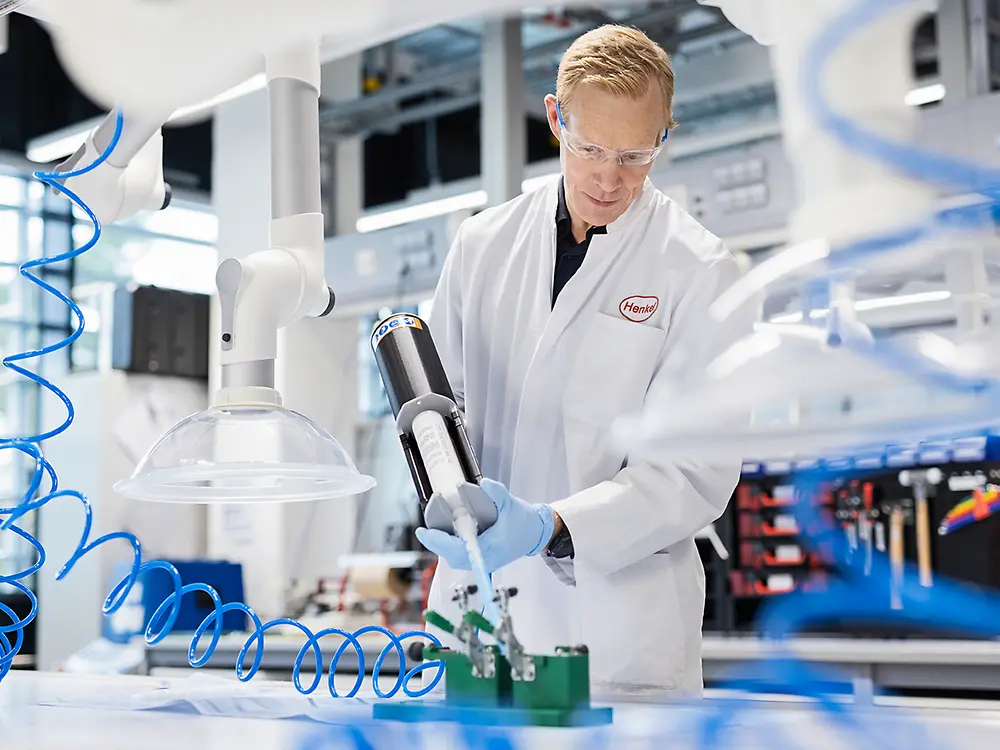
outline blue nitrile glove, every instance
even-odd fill
[[[504,485],[488,479],[482,479],[480,486],[497,507],[498,515],[496,522],[478,537],[486,569],[490,573],[522,557],[536,555],[546,548],[554,532],[555,523],[553,510],[547,505],[535,505],[512,496]],[[416,536],[422,545],[445,560],[449,567],[458,570],[471,570],[471,565],[463,541],[456,536],[443,531],[421,527],[416,530]]]

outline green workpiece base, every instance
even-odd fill
[[[588,727],[611,724],[613,712],[610,707],[579,709],[528,709],[488,706],[481,707],[452,705],[441,701],[403,701],[376,704],[373,708],[373,719],[406,722],[452,722],[470,725],[503,727],[526,726],[551,727]]]

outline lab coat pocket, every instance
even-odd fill
[[[674,690],[682,681],[685,659],[685,641],[674,568],[670,554],[660,552],[609,575],[590,574],[583,566],[577,566],[577,585],[584,608],[582,627],[583,640],[590,646],[591,682],[613,691],[642,690]]]
[[[618,416],[637,413],[641,408],[660,356],[666,334],[662,328],[644,325],[599,313],[588,321],[589,326],[572,364],[563,397],[564,430],[571,492],[576,492],[599,482],[610,479],[620,470],[625,459],[625,451],[610,440],[610,427]]]

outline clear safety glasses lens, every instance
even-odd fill
[[[588,161],[605,162],[612,159],[620,162],[622,166],[637,167],[644,166],[652,162],[660,152],[661,147],[650,149],[640,149],[618,152],[582,140],[568,131],[564,126],[560,127],[563,140],[569,150],[575,155]]]

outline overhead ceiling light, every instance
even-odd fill
[[[944,301],[951,297],[951,292],[943,290],[939,291],[917,293],[892,297],[882,297],[856,301],[854,306],[856,311],[864,311],[916,304]]]
[[[375,231],[461,210],[478,208],[486,204],[488,197],[485,190],[478,190],[444,198],[406,206],[361,217],[356,221],[356,230],[361,233]]]
[[[940,83],[937,83],[913,89],[907,93],[904,99],[905,103],[910,106],[919,106],[941,101],[945,98],[946,93],[946,89],[944,85]]]
[[[396,226],[461,210],[481,208],[487,204],[488,198],[487,192],[481,189],[439,199],[408,205],[363,216],[356,223],[356,230],[360,233],[371,232]],[[560,173],[554,173],[528,178],[522,181],[522,192],[528,192],[556,179]]]
[[[83,143],[89,134],[104,121],[105,117],[95,117],[74,124],[70,126],[29,141],[26,151],[26,155],[29,160],[38,163],[50,163],[64,158],[74,153]]]
[[[855,311],[860,312],[903,306],[944,301],[951,298],[951,292],[942,290],[889,297],[880,297],[856,301],[854,305]],[[790,312],[770,317],[769,322],[787,324],[803,322],[803,312]],[[828,314],[828,309],[815,309],[810,311],[809,316],[813,320],[823,318]]]
[[[49,163],[65,158],[76,152],[88,135],[104,121],[105,117],[95,117],[29,141],[26,151],[27,158],[31,161],[39,163]],[[168,122],[175,124],[186,124],[207,116],[219,105],[265,88],[267,84],[266,74],[260,73],[230,89],[203,102],[176,110]]]
[[[788,324],[801,323],[804,317],[802,312],[793,312],[791,313],[783,313],[769,317],[767,322],[778,324]]]

